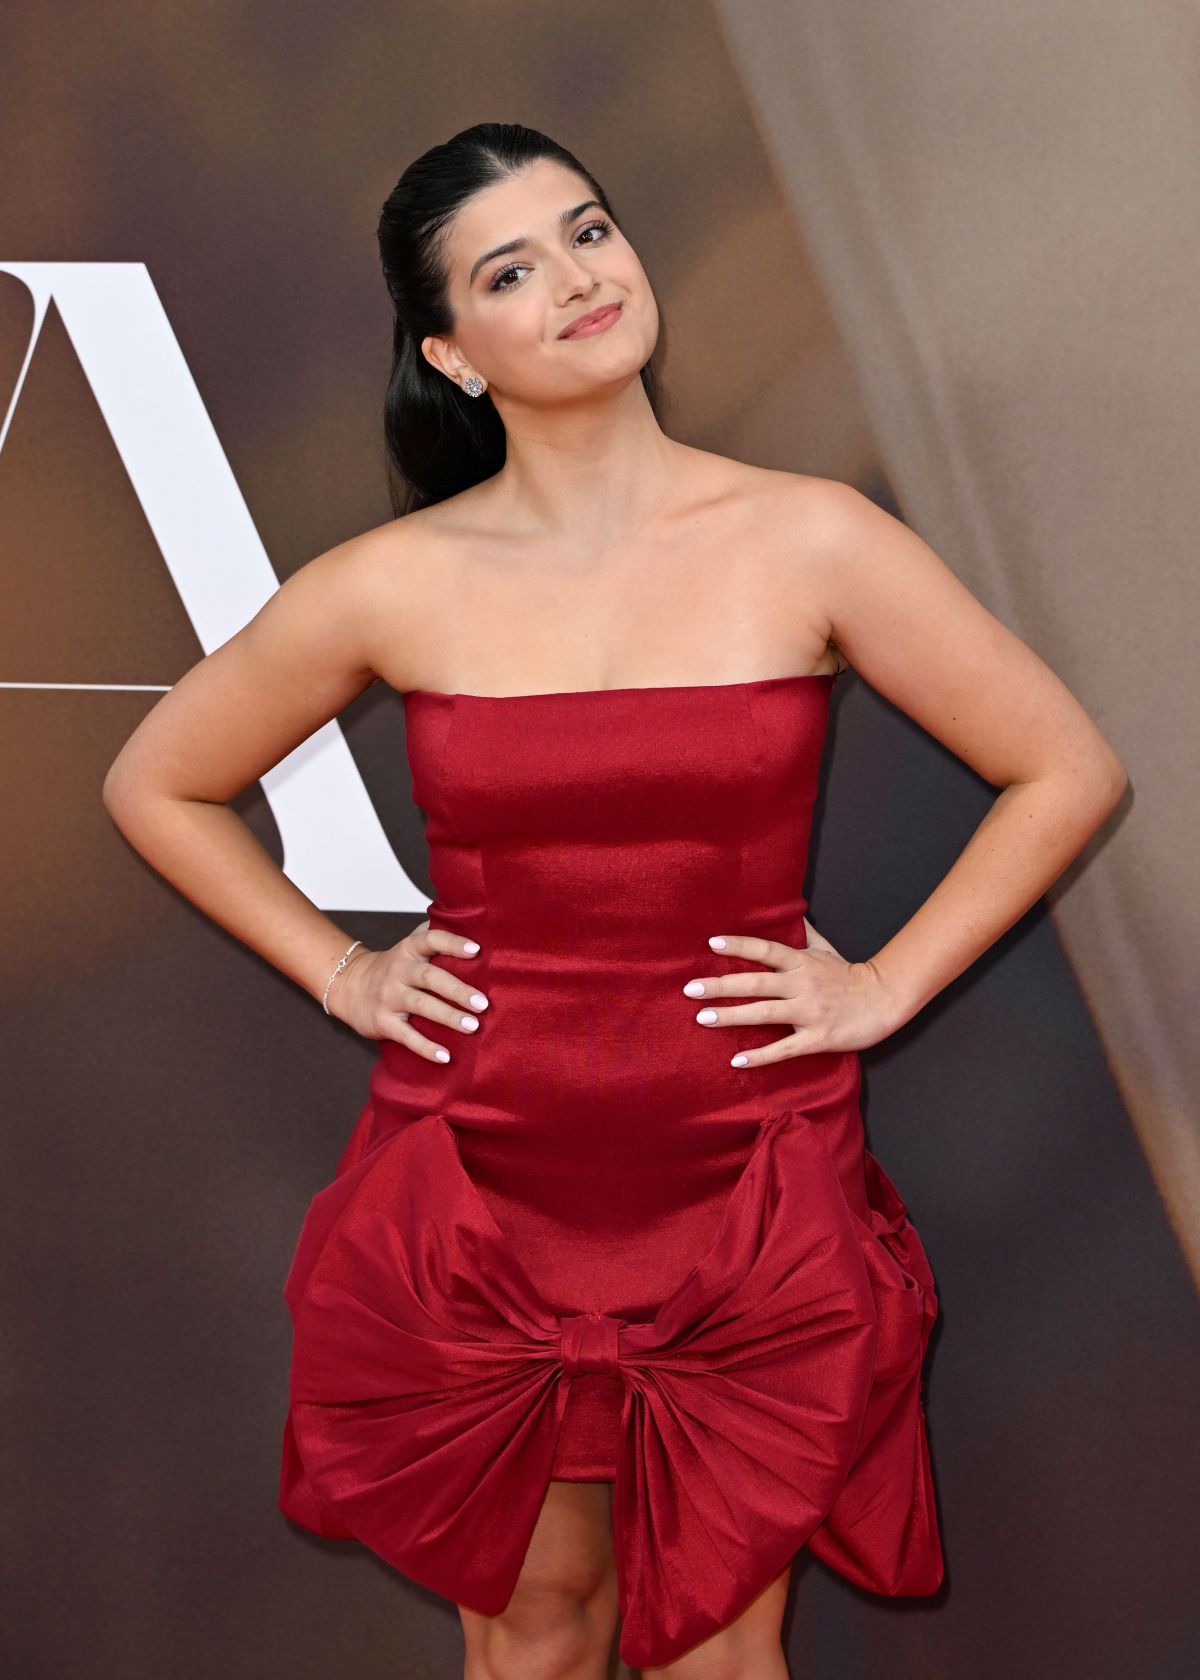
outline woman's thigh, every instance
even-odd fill
[[[612,1653],[617,1620],[617,1591],[612,1536],[612,1484],[608,1482],[574,1482],[551,1479],[514,1592],[506,1609],[492,1617],[459,1606],[466,1647],[465,1680],[579,1680],[607,1680],[614,1671]]]

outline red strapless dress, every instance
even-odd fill
[[[466,1607],[493,1615],[508,1604],[550,1479],[611,1479],[623,1660],[634,1667],[663,1665],[736,1616],[803,1546],[852,1582],[882,1595],[932,1594],[944,1573],[925,1428],[921,1367],[938,1304],[928,1260],[898,1192],[863,1143],[858,1053],[824,1052],[737,1070],[729,1058],[788,1029],[700,1026],[687,980],[763,967],[709,948],[710,934],[761,934],[803,948],[806,858],[833,678],[825,674],[723,684],[486,697],[415,690],[404,695],[414,798],[425,815],[435,893],[430,922],[480,941],[479,956],[435,958],[490,997],[473,1037],[417,1017],[419,1030],[452,1052],[444,1065],[382,1040],[365,1103],[329,1183],[309,1205],[284,1287],[294,1334],[279,1502],[286,1516],[326,1537],[360,1540],[405,1575]]]

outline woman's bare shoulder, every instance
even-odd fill
[[[790,518],[835,519],[848,500],[858,494],[846,482],[788,469],[766,467],[714,452],[689,447],[688,454],[693,461],[698,478],[709,482],[716,493],[740,503],[756,513],[768,514],[773,511]]]
[[[461,499],[457,498],[393,518],[345,538],[310,561],[331,576],[336,573],[367,609],[382,599],[393,600],[399,591],[410,601],[424,589],[433,586],[461,550],[466,524],[461,513],[449,505]]]
[[[422,561],[427,574],[432,576],[459,558],[467,558],[480,539],[503,537],[493,513],[493,500],[489,481],[485,480],[432,504],[388,520],[349,540],[365,571],[380,567],[388,578],[398,570],[403,572],[408,562]],[[406,584],[416,580],[405,577]]]
[[[754,467],[746,488],[762,500],[794,516],[801,515],[815,519],[836,517],[839,507],[843,507],[847,499],[859,494],[847,483],[832,478],[785,469]]]
[[[414,553],[424,545],[441,539],[448,523],[447,514],[448,504],[442,503],[389,519],[351,535],[327,550],[327,554],[340,556],[344,565],[357,567],[366,573],[385,564],[395,556]]]
[[[455,601],[460,601],[472,553],[479,549],[465,510],[466,493],[356,532],[315,557],[300,571],[313,574],[308,591],[309,608],[319,617],[334,616],[351,625],[364,651],[364,662],[379,679],[401,691],[410,685],[409,674],[420,649],[453,615]]]
[[[497,518],[483,484],[432,505],[386,521],[347,538],[317,558],[324,569],[352,590],[358,608],[368,614],[402,605],[407,619],[420,618],[423,606],[436,615],[440,604],[455,598],[460,585],[477,565],[481,553],[501,552],[511,535]],[[763,467],[712,451],[680,445],[680,510],[690,516],[710,512],[731,530],[751,530],[765,556],[777,564],[790,557],[800,561],[813,557],[845,527],[859,493],[843,482],[787,470]]]

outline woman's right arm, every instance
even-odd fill
[[[144,718],[110,766],[102,786],[104,807],[131,845],[186,898],[320,1001],[331,973],[354,936],[325,914],[287,877],[227,801],[272,769],[377,679],[367,651],[383,605],[377,537],[367,532],[316,557],[291,575],[242,629],[185,673]],[[330,989],[329,1009],[366,1037],[393,1037],[433,1060],[437,1047],[407,1023],[410,1009],[462,1031],[463,1011],[471,1009],[471,988],[425,959],[438,951],[464,956],[463,940],[425,924],[388,951],[364,953],[360,946]]]

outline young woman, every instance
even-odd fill
[[[922,540],[846,484],[751,466],[673,441],[657,424],[650,362],[660,323],[648,278],[595,178],[548,138],[516,125],[480,124],[416,160],[388,199],[378,231],[396,325],[386,424],[397,517],[314,558],[154,707],[111,766],[103,794],[112,818],[157,871],[379,1049],[366,1103],[330,1183],[308,1209],[286,1284],[295,1344],[279,1503],[289,1516],[324,1535],[357,1539],[460,1606],[470,1676],[604,1677],[618,1628],[621,1656],[648,1675],[784,1677],[780,1625],[794,1553],[804,1545],[853,1582],[883,1594],[931,1594],[942,1578],[920,1373],[937,1302],[930,1266],[898,1192],[863,1144],[859,1054],[905,1023],[1033,905],[1108,817],[1126,781],[1115,752],[1053,672],[968,592]],[[832,684],[845,663],[1002,791],[959,858],[918,912],[868,959],[848,961],[807,923],[801,890]],[[368,950],[284,877],[227,803],[377,680],[403,693],[415,797],[426,818],[436,896],[427,919],[390,949]]]

